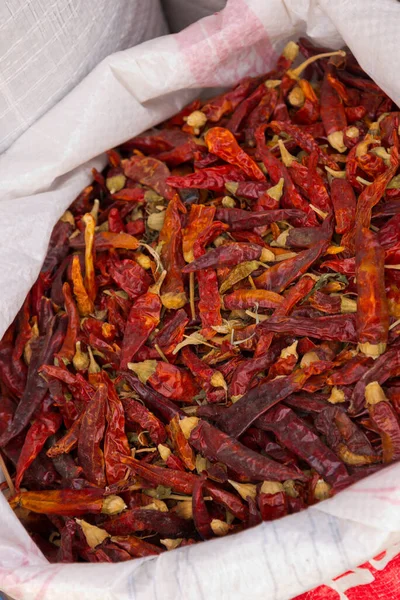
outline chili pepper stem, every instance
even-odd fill
[[[192,272],[189,275],[189,285],[190,301],[190,305],[192,321],[196,319],[195,303],[194,298],[194,278],[195,274],[196,273]]]
[[[339,50],[332,52],[324,53],[313,56],[309,58],[297,67],[294,69],[290,69],[286,72],[289,77],[293,79],[298,80],[301,73],[310,65],[320,59],[325,58],[329,58],[333,56],[340,56],[345,57],[347,53],[343,50]]]
[[[169,363],[169,362],[162,350],[158,344],[154,344],[154,347],[160,356],[163,361],[167,363]]]
[[[1,452],[0,450],[0,468],[2,471],[6,480],[9,489],[12,496],[14,496],[16,492],[14,484],[7,468]]]

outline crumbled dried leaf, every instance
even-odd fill
[[[256,485],[250,484],[239,483],[232,480],[228,480],[230,484],[234,487],[241,497],[245,500],[249,497],[254,500],[256,500],[255,499],[257,495],[257,490]]]
[[[81,528],[84,534],[87,543],[91,549],[94,549],[106,539],[110,537],[109,533],[103,529],[96,526],[90,524],[83,520],[75,519],[77,523]]]

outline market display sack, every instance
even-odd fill
[[[317,45],[339,48],[346,43],[363,68],[396,103],[400,101],[400,87],[395,76],[398,71],[396,24],[400,8],[394,0],[338,2],[332,7],[329,2],[269,2],[234,0],[220,13],[204,19],[178,34],[151,41],[106,59],[73,91],[25,133],[0,159],[0,186],[2,221],[0,287],[1,291],[0,334],[5,332],[38,275],[53,226],[84,186],[89,184],[91,167],[101,169],[105,164],[104,151],[170,117],[195,97],[202,88],[232,85],[244,76],[262,74],[272,67],[286,42],[306,33]],[[90,596],[128,598],[162,598],[243,597],[287,599],[325,583],[342,595],[348,588],[370,582],[374,571],[387,566],[399,550],[397,477],[399,468],[394,464],[359,482],[332,498],[301,512],[273,522],[267,522],[232,536],[181,548],[158,556],[115,564],[49,564],[13,514],[4,498],[0,498],[0,589],[16,599]],[[90,97],[90,110],[84,110]]]

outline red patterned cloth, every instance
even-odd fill
[[[349,571],[338,577],[328,584],[320,586],[294,598],[291,600],[396,600],[400,599],[400,553],[393,556],[393,552],[388,551],[381,553],[372,560],[361,565],[353,571]],[[397,552],[398,548],[393,551]]]

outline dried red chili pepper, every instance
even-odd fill
[[[131,557],[143,557],[157,555],[161,554],[163,551],[162,549],[155,545],[145,541],[138,537],[131,535],[124,536],[113,536],[111,539],[113,543],[125,550],[129,553]]]
[[[360,466],[380,462],[380,457],[373,449],[367,437],[347,415],[343,409],[337,406],[329,406],[319,413],[314,422],[316,427],[324,435],[328,445],[342,460],[346,465],[353,466]]]
[[[133,300],[147,292],[151,282],[150,277],[142,267],[134,261],[129,259],[124,259],[111,262],[109,269],[109,272],[112,278],[118,286],[128,294]]]
[[[366,228],[362,228],[356,240],[356,273],[358,298],[357,299],[357,332],[359,348],[365,355],[376,358],[386,350],[389,326],[389,318],[384,279],[384,251],[381,247],[375,234]]]
[[[121,368],[126,368],[128,362],[132,361],[138,351],[144,344],[150,335],[158,325],[162,306],[160,295],[149,290],[146,294],[139,296],[132,306],[126,324],[121,349]]]
[[[231,132],[227,129],[220,127],[214,127],[207,131],[204,138],[209,151],[218,156],[225,161],[242,169],[248,178],[257,181],[264,181],[265,177],[261,170],[251,157],[242,150]]]
[[[203,114],[205,114],[208,120],[212,122],[218,122],[224,114],[231,112],[238,106],[257,85],[257,81],[250,78],[245,78],[235,87],[231,90],[209,101],[203,105],[202,110]]]
[[[248,179],[245,174],[239,167],[232,165],[223,165],[221,166],[211,167],[202,169],[196,172],[182,177],[176,176],[170,176],[167,181],[169,186],[176,188],[195,188],[212,190],[218,192],[223,193],[227,182],[239,182]]]
[[[195,483],[193,487],[192,498],[192,505],[193,521],[198,532],[203,539],[208,539],[212,537],[211,518],[207,509],[203,496],[203,490],[205,485],[205,481],[203,477],[200,477]]]
[[[181,350],[181,359],[191,372],[196,380],[206,393],[207,402],[219,402],[223,401],[226,395],[226,384],[222,374],[218,371],[213,369],[209,366],[201,361],[187,346]]]
[[[145,405],[150,410],[155,413],[168,422],[177,414],[182,415],[184,414],[175,404],[164,396],[152,390],[141,382],[132,372],[124,371],[121,375],[138,395]]]
[[[128,368],[134,372],[144,384],[148,383],[157,391],[168,398],[190,404],[193,397],[197,394],[198,389],[190,374],[182,369],[172,364],[154,360],[150,360],[140,363],[128,363]]]
[[[169,169],[160,161],[154,158],[139,156],[134,156],[128,160],[123,160],[122,165],[125,175],[134,181],[136,181],[151,188],[161,196],[168,199],[172,198],[172,191],[167,182],[170,175]]]
[[[310,376],[322,372],[327,369],[327,364],[322,362],[318,362],[304,369],[298,369],[287,377],[280,377],[259,385],[240,398],[237,402],[227,409],[224,413],[218,420],[218,424],[225,432],[234,437],[240,436],[257,418],[274,405],[297,391],[299,391]]]
[[[164,224],[159,236],[159,242],[162,246],[160,256],[163,265],[167,272],[162,288],[161,299],[163,306],[169,309],[177,309],[181,308],[185,305],[187,300],[182,275],[182,268],[184,265],[184,261],[182,253],[182,233],[181,228],[180,213],[186,214],[186,210],[177,194],[175,194],[169,203],[166,211]]]
[[[306,272],[309,268],[319,257],[327,247],[327,242],[323,240],[316,243],[314,247],[303,251],[293,257],[278,263],[268,269],[258,277],[254,279],[256,287],[265,289],[277,292],[281,292],[285,289],[298,277]]]
[[[397,460],[400,456],[400,423],[398,415],[391,404],[385,396],[383,391],[378,382],[372,382],[367,385],[365,392],[366,400],[370,418],[373,424],[377,429],[381,437],[382,442],[383,460],[385,463]]]
[[[63,286],[62,290],[64,295],[65,307],[68,318],[68,326],[65,338],[62,346],[57,356],[59,360],[71,361],[76,351],[76,344],[80,327],[80,320],[77,308],[72,296],[71,289],[67,281]]]
[[[257,150],[271,179],[272,183],[276,185],[282,177],[285,183],[285,192],[283,198],[282,205],[288,208],[296,208],[301,210],[307,214],[309,225],[317,225],[315,214],[296,189],[288,171],[284,165],[268,150],[265,144],[265,125],[256,130],[255,136],[257,143]]]
[[[98,488],[89,488],[81,490],[64,489],[56,490],[28,491],[22,492],[13,497],[10,501],[11,506],[16,507],[18,506],[25,509],[36,513],[50,515],[80,516],[86,513],[99,514],[116,514],[120,512],[124,509],[125,505],[121,498],[117,496],[111,496],[103,497],[104,491]]]
[[[208,332],[214,326],[218,326],[222,323],[221,310],[221,300],[218,289],[218,281],[216,273],[213,269],[207,269],[196,273],[200,298],[198,306],[203,328]],[[221,233],[227,229],[225,225],[217,221],[199,234],[193,246],[193,253],[195,260],[206,253],[205,246],[212,241]]]
[[[151,438],[157,445],[165,442],[167,435],[165,428],[161,421],[140,403],[132,398],[125,398],[122,400],[125,412],[125,417],[128,422],[138,423],[144,431],[148,431]]]
[[[273,432],[280,443],[304,460],[313,468],[329,483],[333,485],[338,484],[349,477],[346,468],[341,460],[326,446],[322,442],[318,437],[289,407],[281,406],[276,406],[266,413],[256,421],[256,426],[264,430]]]
[[[15,484],[16,490],[19,490],[25,472],[36,458],[46,443],[46,440],[58,430],[61,424],[61,414],[53,412],[47,412],[41,414],[34,422],[29,429],[26,435],[17,464]]]
[[[329,75],[335,76],[336,71],[333,65],[328,63],[325,73],[321,88],[320,100],[321,104],[320,108],[321,112],[321,117],[329,143],[334,148],[340,152],[346,152],[346,147],[343,142],[343,132],[347,125],[346,114],[343,104],[339,95],[329,79]]]
[[[334,178],[331,183],[331,197],[335,215],[336,224],[335,229],[336,233],[341,234],[347,233],[354,228],[356,215],[356,198],[353,189],[347,180]]]
[[[100,384],[95,394],[89,403],[84,413],[80,424],[78,444],[78,454],[79,462],[88,481],[100,487],[106,487],[104,454],[101,447],[106,425],[106,414],[107,388],[104,384]]]
[[[250,243],[230,243],[219,247],[209,251],[205,255],[201,256],[187,265],[181,270],[185,273],[188,273],[211,268],[231,267],[243,262],[253,260],[263,260],[265,255],[264,248]]]
[[[217,460],[222,462],[234,471],[242,476],[246,480],[262,481],[267,479],[282,481],[289,479],[297,479],[301,481],[305,480],[304,475],[295,469],[281,465],[272,460],[253,451],[248,449],[233,438],[204,421],[200,421],[190,434],[189,441],[202,455],[212,460]]]

